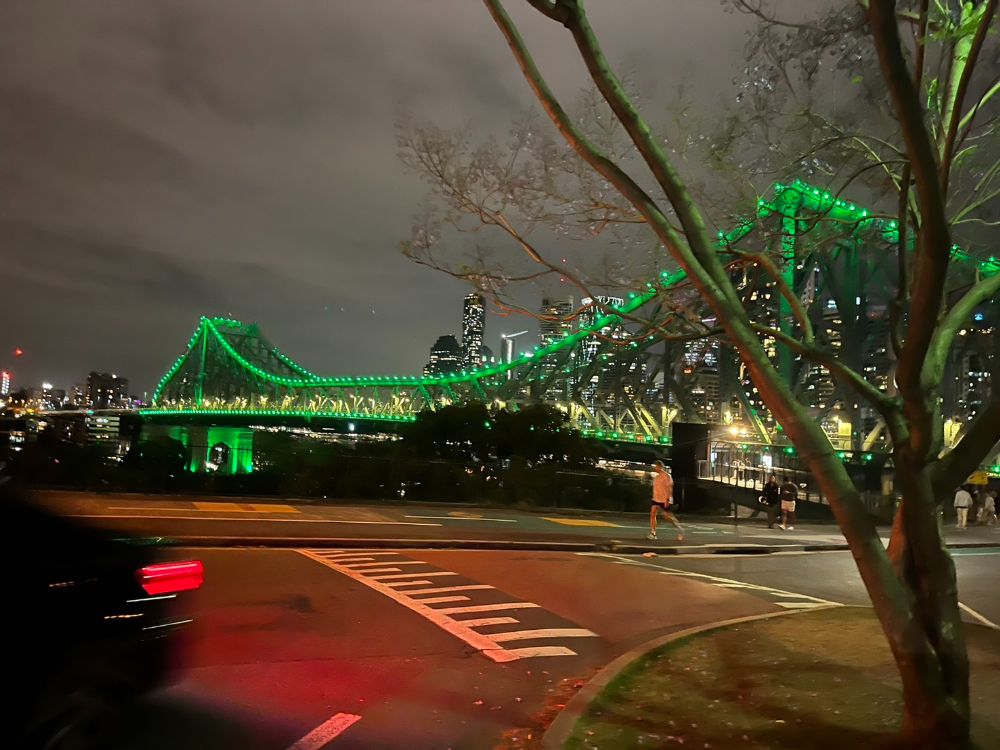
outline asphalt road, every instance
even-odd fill
[[[488,748],[519,745],[517,739],[535,733],[594,671],[631,647],[659,635],[697,625],[741,616],[838,603],[863,603],[866,597],[847,553],[786,553],[737,557],[663,557],[521,551],[408,550],[172,549],[168,554],[177,557],[199,556],[206,564],[206,584],[184,604],[196,619],[181,648],[177,684],[149,701],[134,747],[252,748],[262,750],[310,750],[346,748]],[[1000,621],[995,591],[1000,550],[964,550],[957,559],[963,602],[987,618]]]
[[[391,505],[321,504],[294,500],[265,502],[253,499],[170,498],[166,496],[108,495],[68,492],[41,493],[40,500],[58,512],[92,523],[144,536],[174,537],[194,543],[217,543],[245,539],[267,544],[268,540],[301,540],[302,545],[332,539],[413,541],[415,547],[428,540],[513,542],[590,543],[693,548],[703,545],[819,546],[844,544],[844,539],[834,524],[801,524],[793,532],[767,528],[762,519],[737,523],[722,518],[690,518],[680,514],[687,533],[683,543],[678,543],[671,528],[660,521],[659,542],[647,543],[648,517],[644,514],[617,514],[574,512],[532,512],[437,505]],[[950,543],[1000,544],[1000,526],[946,530]]]

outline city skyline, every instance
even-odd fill
[[[403,112],[450,127],[469,123],[476,139],[506,129],[512,117],[537,109],[486,11],[478,4],[451,4],[448,24],[440,24],[441,10],[414,3],[392,2],[393,25],[384,23],[386,8],[360,5],[301,8],[266,3],[248,7],[225,3],[164,7],[113,2],[53,8],[44,3],[13,6],[0,33],[6,64],[0,68],[0,93],[11,106],[0,114],[0,137],[10,146],[0,157],[3,215],[0,226],[9,285],[8,314],[17,321],[0,332],[0,368],[13,369],[16,382],[71,385],[92,368],[127,373],[138,393],[152,389],[201,315],[225,315],[258,322],[315,371],[363,374],[416,371],[437,331],[451,329],[452,300],[470,291],[467,284],[413,263],[399,252],[426,188],[396,160],[394,120]],[[591,9],[613,58],[634,67],[648,90],[669,99],[655,71],[689,66],[694,91],[725,91],[740,68],[747,18],[722,15],[698,0],[679,3],[685,25],[664,28],[660,3],[640,0],[632,4],[634,27],[609,8]],[[557,64],[567,43],[558,30],[539,27],[531,32],[543,41],[539,63],[551,69],[552,84],[572,93],[583,84],[585,70]],[[486,327],[494,331],[535,327],[529,317],[510,326],[492,317]],[[702,43],[719,50],[708,64],[701,60]],[[358,65],[365,49],[381,49],[378,59]],[[22,360],[7,361],[14,346],[26,350]],[[80,60],[103,72],[95,76]]]

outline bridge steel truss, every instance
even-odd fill
[[[538,347],[509,363],[439,376],[393,376],[325,377],[314,374],[277,350],[254,325],[227,318],[202,318],[183,352],[160,380],[149,408],[141,411],[146,417],[226,416],[232,418],[339,418],[403,423],[415,420],[420,411],[476,401],[515,408],[531,403],[550,402],[568,414],[572,426],[589,437],[643,443],[669,443],[670,424],[679,412],[653,383],[664,367],[663,355],[650,351],[660,340],[653,335],[616,341],[601,333],[623,325],[623,320],[685,280],[684,271],[664,271],[641,292],[632,292],[624,305],[545,347]],[[869,211],[798,180],[788,185],[776,185],[773,201],[759,200],[756,217],[743,220],[731,231],[718,233],[719,252],[740,248],[739,243],[761,226],[775,227],[787,281],[803,299],[821,294],[834,300],[845,322],[844,338],[852,342],[843,355],[857,368],[871,347],[863,324],[870,301],[865,289],[874,283],[885,295],[893,272],[869,261],[872,249],[883,249],[898,242],[898,223],[870,215]],[[802,389],[807,367],[779,343],[776,363],[795,388]],[[817,253],[815,237],[804,243],[803,231],[813,231],[825,221],[840,230],[833,253]],[[1000,271],[999,259],[973,260],[955,246],[953,255],[978,274],[991,275]],[[776,323],[794,336],[792,314],[783,298],[777,301]],[[719,360],[721,378],[742,391],[734,374],[722,372],[736,361],[732,354]],[[585,339],[597,340],[586,362],[577,356]],[[823,323],[818,304],[809,306],[818,331]],[[772,440],[758,417],[757,428],[765,442]],[[600,381],[602,397],[594,399],[593,382]],[[814,268],[820,268],[823,282],[817,285]],[[747,392],[740,393],[736,394],[747,404]]]

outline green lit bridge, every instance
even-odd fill
[[[746,428],[733,437],[765,444],[780,441],[779,431],[759,402],[735,352],[717,343],[711,367],[697,361],[697,354],[650,335],[612,336],[608,332],[624,328],[632,318],[654,318],[657,304],[686,279],[682,271],[663,271],[643,289],[630,294],[622,306],[603,309],[592,322],[543,347],[538,347],[507,363],[438,376],[391,376],[331,377],[314,374],[275,347],[255,325],[225,318],[202,318],[184,350],[160,380],[149,407],[141,412],[146,423],[240,425],[361,421],[368,427],[414,421],[421,411],[477,401],[514,409],[530,403],[548,402],[566,412],[573,428],[596,439],[651,445],[669,445],[673,420],[738,423]],[[810,310],[818,330],[827,329],[848,364],[872,379],[890,380],[886,329],[873,321],[884,315],[897,275],[893,250],[899,239],[898,223],[798,180],[788,185],[776,185],[771,199],[758,201],[756,214],[718,237],[720,252],[771,250],[781,255],[784,277]],[[813,389],[817,420],[828,420],[833,409],[837,423],[828,430],[838,447],[850,451],[878,450],[880,430],[878,419],[785,347],[775,343],[775,359],[790,383],[807,398]],[[745,272],[739,288],[747,306],[794,336],[794,322],[785,302]],[[972,259],[956,246],[952,251],[966,273],[991,275],[1000,271],[1000,261]],[[691,397],[698,377],[713,367],[714,389],[708,409]],[[837,431],[844,424],[850,426],[845,435]]]

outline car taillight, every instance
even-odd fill
[[[204,580],[204,571],[202,561],[190,561],[159,563],[143,567],[136,572],[136,579],[148,595],[161,595],[200,588]]]

